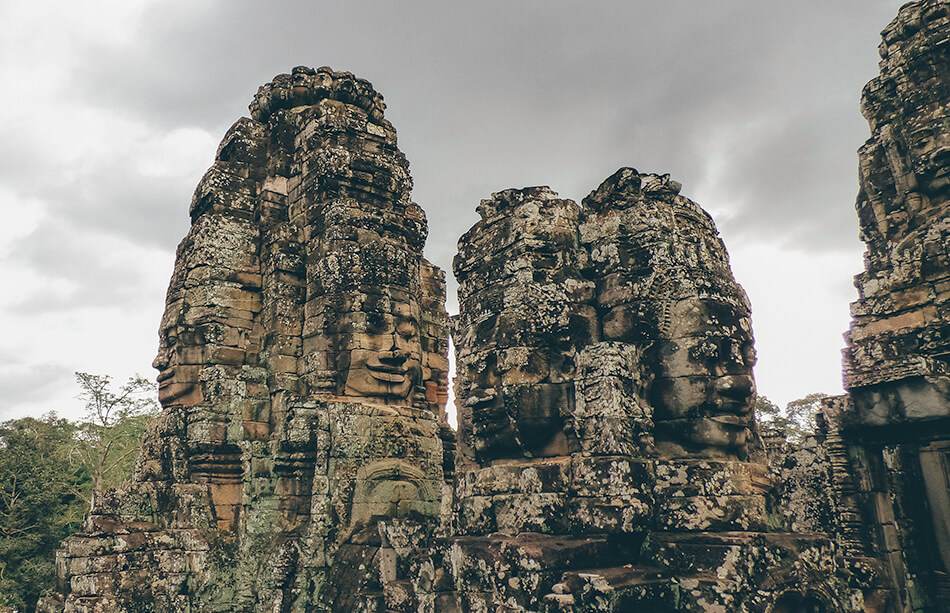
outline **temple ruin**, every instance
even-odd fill
[[[162,413],[149,427],[132,484],[98,495],[82,531],[65,541],[57,559],[59,585],[38,607],[39,613],[200,612],[603,612],[890,613],[950,611],[950,215],[950,0],[923,0],[906,5],[883,33],[881,75],[866,86],[861,104],[873,135],[860,152],[859,220],[868,249],[845,351],[846,395],[826,400],[815,436],[796,446],[759,428],[753,412],[755,355],[749,299],[731,273],[728,254],[711,217],[668,176],[619,168],[578,204],[544,187],[501,190],[478,204],[479,221],[460,239],[454,267],[461,311],[450,319],[445,310],[445,273],[422,257],[428,227],[382,99],[369,83],[346,72],[299,67],[260,88],[249,110],[226,134],[191,203],[191,229],[178,248],[155,359]],[[455,344],[457,432],[447,422],[449,334]]]
[[[859,299],[852,304],[853,323],[846,336],[844,383],[848,395],[828,401],[822,412],[829,439],[837,443],[840,478],[837,497],[855,517],[848,527],[853,548],[884,562],[885,571],[905,611],[950,611],[950,335],[950,95],[950,2],[932,0],[907,4],[882,33],[880,75],[864,87],[861,108],[871,128],[871,138],[859,149],[860,187],[856,205],[862,238],[866,244],[865,271],[855,278]]]

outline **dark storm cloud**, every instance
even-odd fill
[[[413,164],[417,200],[427,211],[434,234],[428,252],[440,265],[447,266],[457,237],[473,222],[477,201],[505,187],[548,183],[566,197],[581,198],[621,164],[674,175],[688,193],[706,183],[718,202],[701,204],[728,209],[730,234],[750,238],[792,232],[787,241],[805,240],[809,248],[833,250],[846,226],[853,225],[854,151],[867,132],[858,112],[859,87],[875,73],[877,33],[894,15],[900,1],[764,3],[751,1],[648,3],[507,2],[437,3],[406,0],[399,2],[284,2],[265,8],[253,2],[208,2],[196,8],[157,4],[145,17],[130,49],[93,48],[69,88],[83,98],[159,126],[199,125],[220,134],[245,109],[257,85],[298,64],[328,64],[369,78],[386,97],[404,149]],[[105,220],[138,236],[137,216],[119,208]],[[722,151],[708,145],[721,134],[741,134]],[[745,130],[749,122],[771,120],[764,132]],[[712,165],[720,168],[719,177],[707,176]],[[107,200],[116,208],[130,199]]]

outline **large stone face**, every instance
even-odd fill
[[[582,240],[591,252],[593,274],[597,284],[596,304],[603,317],[603,339],[641,348],[641,381],[649,381],[644,399],[652,409],[657,450],[665,457],[696,456],[747,459],[752,435],[752,407],[755,391],[752,370],[755,361],[749,302],[743,290],[733,279],[726,250],[709,215],[693,202],[678,193],[681,186],[666,176],[641,175],[630,169],[621,169],[583,201],[588,213],[581,228]]]
[[[566,455],[573,442],[566,427],[572,401],[576,350],[588,344],[594,331],[596,315],[589,303],[593,285],[580,276],[587,259],[577,243],[578,206],[570,200],[561,200],[546,187],[502,191],[478,206],[482,220],[460,240],[460,251],[455,260],[455,273],[460,285],[460,314],[455,329],[458,362],[457,395],[464,400],[459,405],[460,453],[482,464],[498,459]]]
[[[866,588],[835,563],[835,543],[825,536],[788,533],[752,413],[754,354],[749,301],[732,276],[726,252],[712,219],[668,178],[622,167],[578,205],[542,187],[500,191],[478,205],[481,220],[461,238],[454,268],[459,284],[460,312],[453,331],[457,355],[456,396],[459,424],[456,489],[456,535],[450,551],[459,603],[464,611],[494,610],[500,605],[523,611],[729,610],[862,610]]]

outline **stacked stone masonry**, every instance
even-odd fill
[[[65,541],[57,559],[59,585],[37,608],[42,612],[199,611],[278,612],[519,612],[733,611],[750,613],[946,611],[947,521],[948,387],[944,365],[947,200],[948,0],[908,3],[884,33],[882,75],[866,87],[863,104],[873,135],[861,152],[861,189],[857,206],[868,253],[845,355],[849,396],[827,400],[816,436],[797,446],[755,423],[751,310],[712,219],[668,177],[621,167],[578,204],[543,187],[503,190],[480,202],[480,220],[461,238],[454,266],[461,312],[450,321],[445,311],[445,274],[422,257],[427,231],[425,214],[411,199],[411,178],[381,97],[368,82],[345,72],[299,67],[260,88],[246,117],[229,129],[191,204],[192,228],[179,247],[162,320],[157,361],[161,415],[149,427],[132,484],[99,495],[81,532]],[[455,344],[457,433],[447,423],[449,327]]]
[[[880,74],[863,89],[861,108],[871,127],[871,136],[859,151],[859,192],[856,205],[866,251],[864,272],[854,277],[859,299],[852,304],[853,323],[846,336],[844,384],[848,395],[827,400],[822,411],[826,447],[831,461],[835,497],[843,510],[838,529],[850,551],[882,561],[886,580],[895,586],[896,606],[905,611],[950,611],[950,291],[950,52],[950,1],[927,0],[907,4],[882,33]]]

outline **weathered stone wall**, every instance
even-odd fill
[[[950,354],[946,308],[950,295],[950,261],[947,250],[947,206],[950,199],[948,105],[950,98],[950,44],[947,37],[950,10],[946,1],[929,0],[904,6],[897,18],[882,32],[880,75],[867,84],[862,94],[862,112],[870,124],[872,136],[860,150],[860,190],[856,204],[863,241],[867,244],[866,271],[855,278],[860,297],[852,307],[854,321],[848,334],[845,365],[846,387],[851,390],[920,377],[946,376],[946,355]],[[914,402],[909,396],[901,409],[920,416],[926,397]]]
[[[844,353],[846,397],[830,403],[823,409],[829,426],[829,450],[834,447],[843,480],[835,485],[838,499],[847,502],[867,526],[864,538],[850,537],[856,548],[882,561],[896,588],[899,605],[913,611],[948,611],[950,606],[950,374],[947,357],[950,353],[950,143],[950,1],[924,0],[906,4],[882,33],[880,75],[867,84],[862,94],[862,112],[870,124],[871,136],[859,151],[860,185],[856,206],[866,247],[865,271],[854,278],[859,298],[852,306],[853,320]]]

